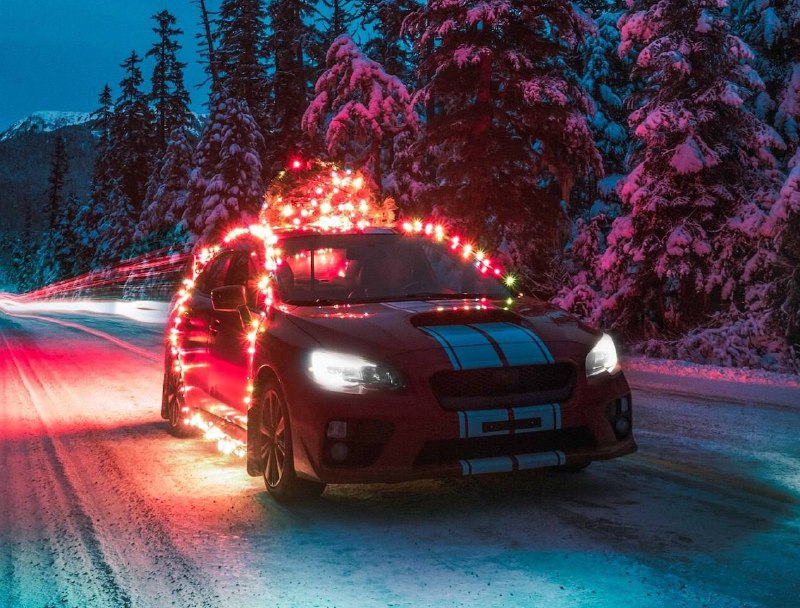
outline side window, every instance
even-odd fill
[[[263,263],[255,252],[248,253],[243,251],[235,252],[230,265],[225,282],[226,285],[242,285],[246,287],[247,302],[250,307],[254,308],[258,306],[260,298],[259,297],[260,292],[258,288],[259,281],[264,272],[264,268]]]
[[[223,252],[208,264],[204,270],[199,274],[195,282],[195,289],[200,292],[209,295],[212,290],[225,284],[226,277],[233,255],[231,252]]]

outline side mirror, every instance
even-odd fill
[[[216,311],[231,312],[237,312],[239,308],[247,306],[245,287],[242,285],[233,285],[231,286],[224,286],[216,288],[211,291],[211,295],[212,309]]]

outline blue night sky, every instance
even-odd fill
[[[96,109],[98,95],[107,81],[116,95],[122,71],[119,65],[134,49],[142,57],[155,40],[153,14],[166,8],[176,16],[178,26],[186,32],[179,40],[182,47],[179,57],[186,64],[186,85],[192,98],[193,110],[200,111],[207,92],[195,87],[206,78],[196,61],[198,54],[194,34],[198,30],[199,10],[187,0],[0,0],[0,133],[18,119],[40,110],[89,111]],[[147,87],[153,66],[145,61],[142,69]],[[206,2],[211,11],[218,7],[218,0]]]

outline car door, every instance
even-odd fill
[[[227,405],[243,411],[247,410],[246,402],[250,357],[249,349],[251,345],[248,335],[253,329],[251,322],[256,316],[256,303],[253,287],[258,281],[258,274],[263,272],[263,264],[258,263],[259,258],[251,251],[236,251],[233,257],[225,281],[226,285],[237,286],[244,286],[248,295],[248,306],[236,311],[212,311],[210,330],[210,347],[211,355],[210,380],[211,394]]]
[[[187,405],[206,409],[210,391],[209,376],[211,361],[210,347],[212,312],[210,293],[213,289],[223,284],[233,256],[233,252],[223,252],[209,262],[195,279],[195,286],[182,314],[182,326],[183,375]]]

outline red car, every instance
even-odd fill
[[[213,254],[175,304],[167,344],[162,413],[174,435],[185,435],[197,425],[231,449],[245,453],[249,475],[263,475],[269,492],[280,501],[318,495],[328,483],[387,482],[521,470],[542,467],[583,468],[593,461],[634,453],[631,392],[620,368],[612,338],[542,301],[514,293],[481,264],[481,255],[468,256],[449,242],[388,229],[367,229],[336,233],[311,230],[276,232],[267,237],[241,234]],[[265,267],[270,288],[265,290]]]

